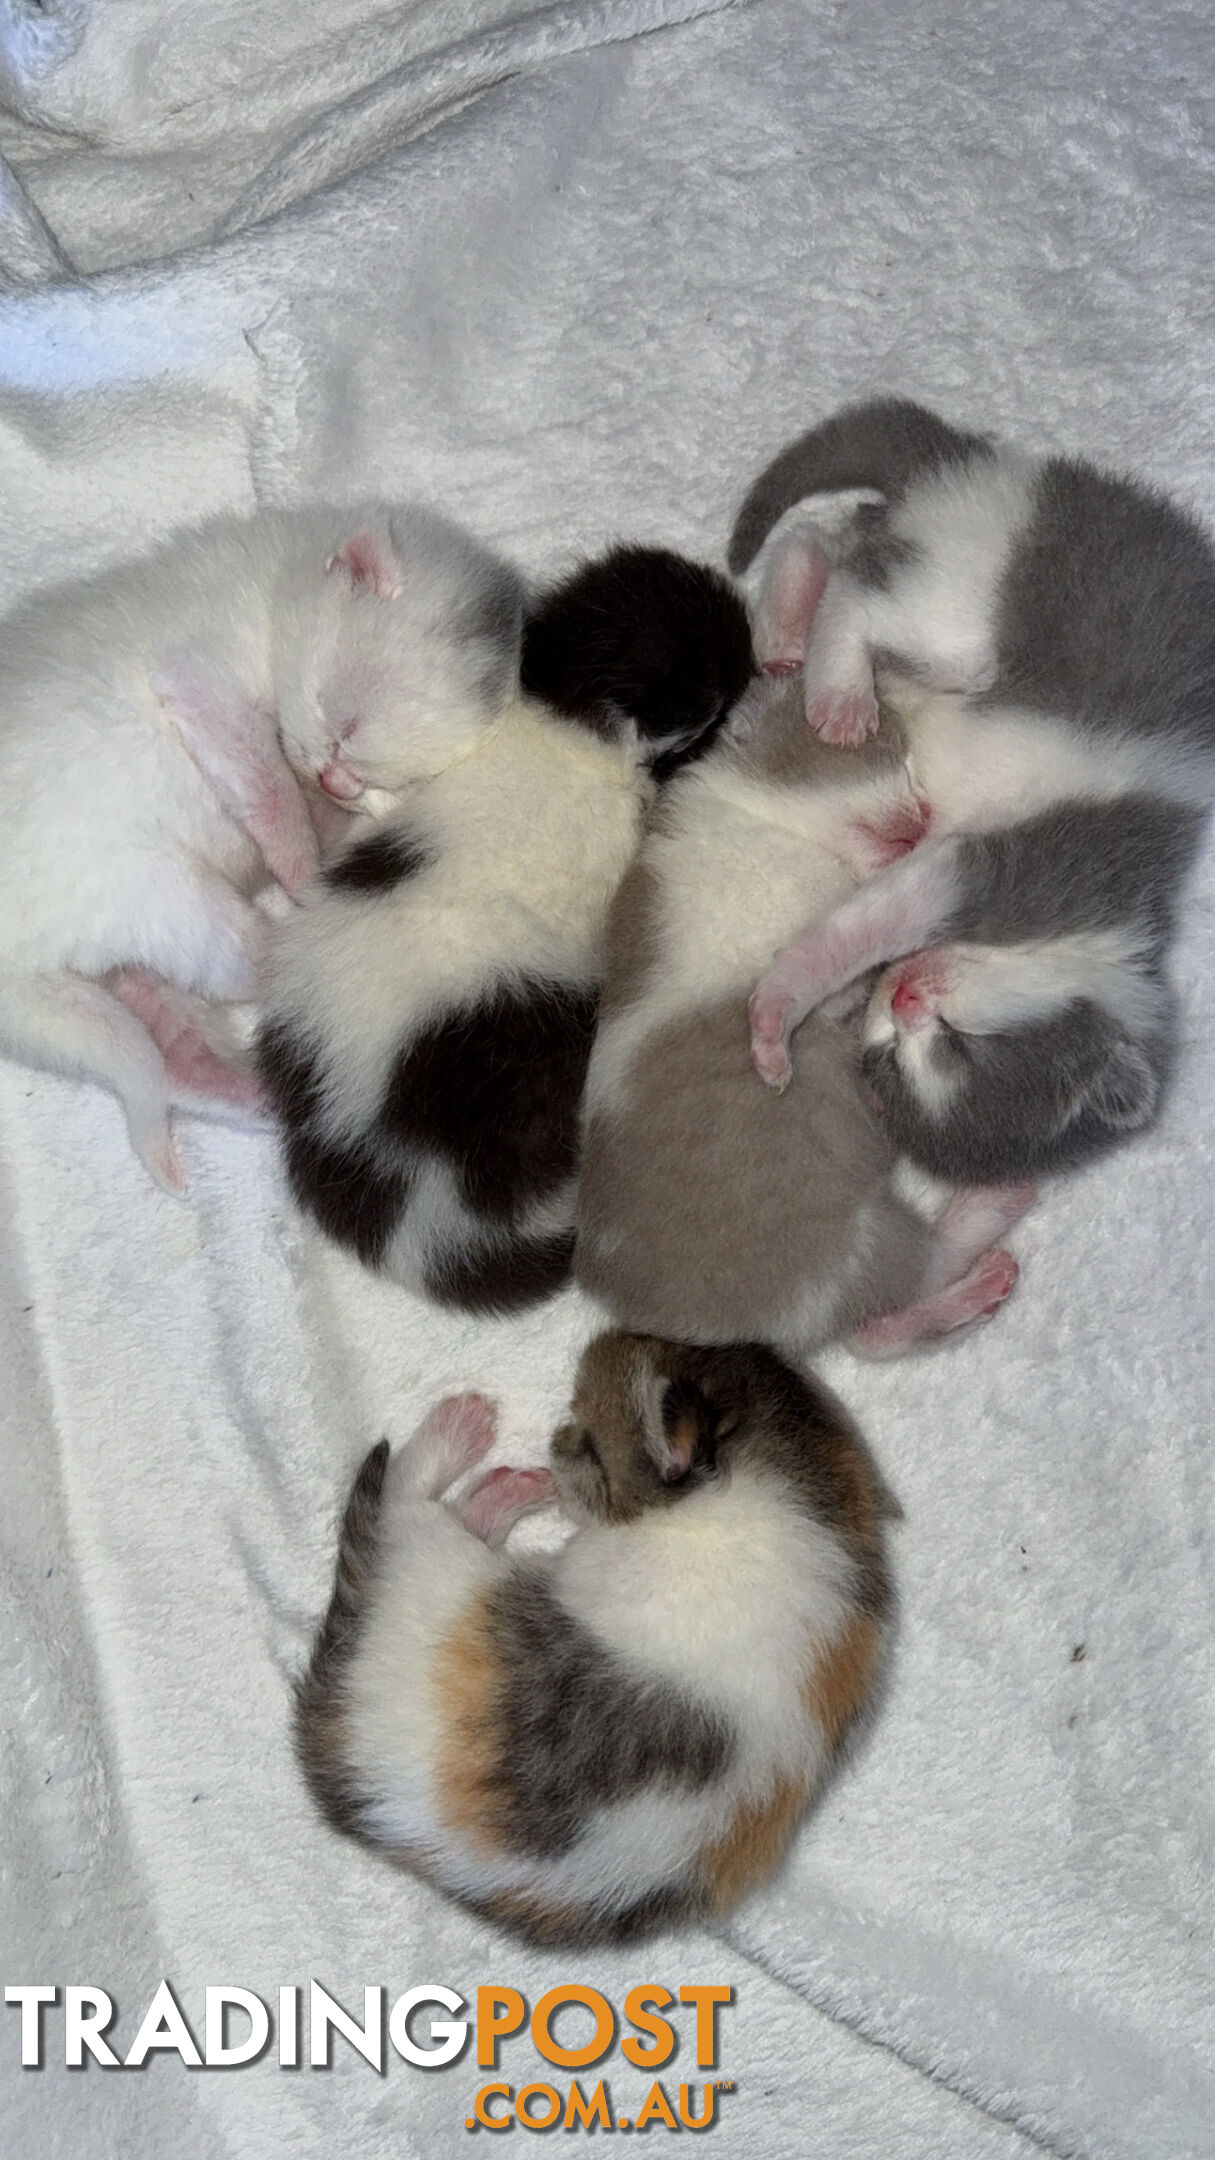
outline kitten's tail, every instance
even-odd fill
[[[752,561],[770,530],[790,507],[809,496],[862,488],[875,490],[889,499],[904,490],[913,479],[944,464],[959,463],[992,448],[989,438],[955,429],[923,407],[906,400],[884,399],[848,406],[780,451],[753,484],[737,516],[726,557],[732,574],[741,575]]]
[[[370,1595],[379,1539],[379,1522],[390,1453],[389,1442],[384,1438],[367,1454],[356,1477],[342,1520],[334,1589],[306,1672],[297,1686],[295,1704],[295,1742],[298,1758],[319,1805],[337,1829],[358,1834],[361,1829],[361,1806],[351,1780],[343,1679],[356,1653]]]
[[[184,1192],[187,1179],[169,1125],[170,1090],[163,1060],[147,1029],[103,984],[72,975],[23,977],[0,976],[0,1051],[24,1063],[69,1076],[87,1079],[112,1090],[123,1108],[134,1150],[159,1186],[175,1195]]]

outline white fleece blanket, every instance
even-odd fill
[[[1164,1122],[1144,1143],[1046,1195],[1018,1237],[1023,1284],[998,1322],[937,1354],[880,1369],[829,1359],[907,1512],[895,1540],[903,1619],[887,1702],[869,1740],[802,1833],[788,1871],[718,1938],[667,1939],[627,1957],[531,1955],[330,1834],[307,1803],[288,1748],[288,1690],[329,1587],[335,1512],[357,1458],[381,1430],[402,1437],[439,1392],[476,1383],[502,1399],[505,1457],[538,1459],[589,1319],[572,1295],[517,1325],[466,1325],[372,1282],[304,1230],[286,1202],[269,1138],[190,1125],[191,1200],[175,1204],[146,1184],[106,1096],[0,1067],[3,1385],[0,1979],[58,1986],[40,2071],[19,2068],[17,2008],[1,2012],[0,2090],[5,2158],[425,2160],[464,2150],[477,2066],[374,2072],[340,2039],[331,2070],[189,2070],[171,2053],[139,2074],[63,2068],[63,1987],[93,1983],[113,1996],[121,2055],[164,1976],[200,2038],[205,1985],[324,1985],[361,2016],[364,1985],[514,1983],[531,2001],[557,1980],[599,1985],[618,2008],[635,1980],[730,1982],[715,2151],[797,2160],[1024,2160],[1036,2149],[1093,2160],[1209,2160],[1215,2149],[1211,1376],[1215,871],[1207,853],[1177,958],[1187,1017],[1184,1064]],[[539,571],[623,533],[722,554],[732,508],[764,456],[842,399],[882,387],[918,396],[957,418],[1142,470],[1215,517],[1209,12],[1187,0],[1044,0],[1032,8],[954,0],[766,0],[716,7],[687,0],[452,0],[377,10],[366,0],[248,8],[222,0],[0,0],[6,178],[0,190],[0,592],[6,599],[213,509],[373,488],[429,494]],[[502,2077],[566,2082],[521,2039],[504,2046]],[[650,2082],[615,2053],[603,2067],[626,2114]],[[686,2044],[666,2086],[698,2077]]]

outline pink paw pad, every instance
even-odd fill
[[[875,697],[871,691],[828,691],[819,692],[808,705],[809,724],[825,743],[843,747],[856,747],[877,729],[879,716]]]
[[[173,1197],[182,1197],[188,1190],[188,1177],[183,1163],[172,1137],[167,1135],[138,1149],[140,1159],[158,1186]]]
[[[782,1093],[793,1076],[786,1035],[787,1005],[784,998],[761,989],[752,996],[748,1006],[748,1016],[751,1032],[751,1056],[756,1070],[767,1085]]]
[[[200,1098],[223,1103],[237,1109],[254,1110],[264,1106],[263,1092],[254,1075],[243,1067],[226,1062],[199,1034],[185,1027],[175,1040],[162,1051],[167,1075],[175,1089]]]
[[[523,1515],[546,1505],[555,1497],[556,1488],[551,1473],[542,1469],[520,1470],[508,1467],[499,1467],[491,1471],[468,1491],[458,1504],[458,1513],[465,1526],[476,1536],[489,1543],[501,1542],[515,1521]]]
[[[497,1407],[486,1397],[474,1391],[444,1398],[429,1414],[421,1430],[426,1436],[443,1444],[447,1457],[446,1465],[453,1479],[482,1458],[494,1444],[497,1428]]]
[[[991,1317],[1008,1297],[1018,1280],[1019,1266],[1012,1254],[1003,1249],[993,1249],[984,1255],[961,1281],[950,1289],[942,1298],[942,1314],[949,1329],[980,1319]]]

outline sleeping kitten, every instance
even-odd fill
[[[747,694],[712,753],[670,783],[610,915],[601,1019],[587,1075],[576,1276],[619,1325],[696,1342],[765,1339],[797,1357],[845,1335],[867,1353],[888,1353],[991,1314],[1014,1285],[1017,1266],[996,1241],[1030,1202],[1026,1188],[956,1194],[935,1224],[904,1193],[889,1132],[873,1114],[861,1085],[858,1031],[849,1018],[816,1013],[792,1045],[800,1085],[781,1099],[754,1086],[747,1027],[747,993],[762,962],[814,905],[824,917],[865,878],[915,844],[922,814],[889,730],[853,754],[824,745],[806,729],[799,686],[760,685]]]
[[[181,1192],[186,1179],[168,1121],[171,1103],[213,1111],[251,1107],[257,1087],[211,1002],[251,997],[266,922],[253,897],[269,877],[294,892],[317,866],[314,808],[358,809],[377,790],[395,793],[468,751],[503,708],[517,679],[522,591],[513,573],[467,536],[427,509],[373,505],[357,511],[326,507],[217,519],[119,568],[29,599],[5,619],[0,657],[0,783],[9,834],[0,864],[0,1050],[25,1062],[100,1082],[119,1096],[138,1157],[166,1190]]]
[[[750,632],[744,606],[721,575],[658,550],[628,548],[588,566],[536,603],[525,630],[522,697],[494,735],[331,865],[272,940],[258,1066],[285,1128],[287,1170],[295,1196],[329,1235],[403,1284],[468,1310],[507,1313],[554,1292],[568,1277],[572,1252],[579,1102],[595,1021],[607,907],[636,850],[654,768],[668,768],[714,732],[752,671]]]
[[[518,1515],[548,1499],[553,1481],[544,1471],[492,1470],[453,1501],[442,1496],[494,1443],[493,1407],[476,1395],[448,1399],[392,1458],[384,1441],[365,1459],[345,1514],[334,1594],[297,1699],[298,1755],[317,1801],[334,1826],[417,1870],[477,1910],[547,1944],[628,1939],[660,1925],[715,1919],[778,1865],[798,1821],[873,1697],[892,1600],[882,1517],[895,1512],[842,1405],[759,1345],[700,1350],[618,1333],[597,1338],[582,1357],[570,1418],[553,1437],[551,1460],[558,1493],[583,1525],[554,1558],[508,1560],[494,1550]]]
[[[1149,1124],[1158,1111],[1173,1055],[1176,1012],[1164,965],[1179,890],[1194,857],[1215,785],[1215,554],[1199,526],[1157,494],[1069,459],[1034,462],[904,403],[852,407],[785,450],[756,484],[736,523],[730,561],[740,569],[783,514],[770,546],[756,640],[759,658],[784,674],[804,660],[804,698],[811,726],[824,741],[853,745],[876,725],[876,693],[904,737],[928,836],[915,851],[787,945],[759,984],[751,1008],[755,1064],[772,1086],[789,1082],[788,1036],[812,1006],[878,965],[914,955],[885,978],[870,1018],[866,1072],[899,1146],[938,1175],[989,1181],[1071,1166]],[[852,488],[881,492],[857,510],[837,563],[798,520],[814,521],[818,500]],[[818,601],[808,645],[797,646],[798,611],[809,583]]]

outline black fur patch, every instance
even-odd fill
[[[623,712],[655,747],[654,775],[664,777],[688,757],[704,750],[751,679],[755,668],[748,617],[739,595],[720,572],[662,549],[621,545],[543,596],[525,625],[521,682],[525,691],[608,737],[618,730]]]
[[[388,892],[427,867],[434,860],[432,852],[414,836],[397,826],[384,827],[357,841],[323,873],[323,881],[330,889],[359,896]]]
[[[424,1288],[437,1302],[478,1314],[500,1316],[520,1311],[556,1293],[569,1281],[572,1271],[575,1236],[573,1230],[544,1238],[499,1238],[472,1251],[431,1261],[425,1271]]]
[[[270,1023],[261,1029],[256,1048],[257,1071],[284,1126],[283,1145],[288,1176],[295,1198],[329,1236],[353,1250],[367,1266],[380,1264],[408,1197],[409,1181],[405,1169],[387,1168],[373,1148],[364,1142],[334,1143],[317,1128],[320,1102],[319,1059],[284,1023]]]
[[[578,1159],[579,1109],[596,1019],[597,993],[585,988],[527,977],[498,986],[473,1007],[450,1013],[410,1043],[398,1057],[381,1106],[379,1122],[386,1135],[407,1150],[437,1154],[451,1164],[470,1209],[506,1225],[532,1203],[550,1195],[575,1174]]]
[[[989,438],[954,428],[926,409],[906,400],[886,399],[848,406],[780,451],[754,482],[738,513],[728,549],[729,569],[738,576],[750,565],[771,528],[795,504],[810,494],[866,488],[881,492],[889,503],[898,500],[913,480],[944,465],[961,463],[992,448]]]
[[[667,1681],[639,1679],[628,1672],[563,1608],[545,1576],[537,1570],[518,1570],[502,1579],[488,1601],[489,1622],[505,1676],[497,1707],[493,1790],[497,1828],[518,1852],[543,1857],[568,1852],[596,1808],[619,1803],[647,1787],[698,1789],[722,1776],[732,1758],[735,1740],[727,1724]]]

